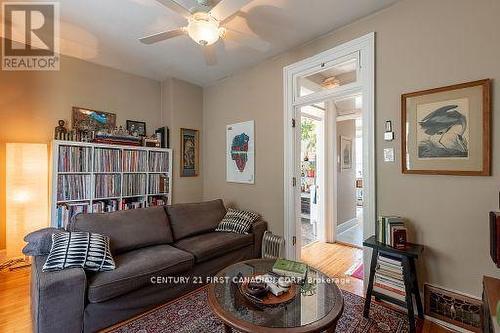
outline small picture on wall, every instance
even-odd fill
[[[402,172],[408,174],[419,174],[485,176],[491,175],[491,132],[490,79],[410,93],[402,95],[402,133],[406,133],[402,138]]]
[[[144,122],[128,120],[126,122],[126,127],[129,132],[134,135],[136,134],[139,136],[146,136],[146,123]]]
[[[352,139],[350,138],[345,137],[341,136],[340,139],[340,159],[341,169],[344,170],[351,169],[352,167]]]
[[[199,166],[199,130],[181,128],[181,168],[180,173],[181,177],[193,177],[198,176]]]
[[[90,132],[94,131],[105,130],[113,130],[116,126],[116,114],[88,109],[79,107],[73,107],[72,122],[73,129],[80,131]]]

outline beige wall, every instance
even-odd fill
[[[260,211],[269,222],[272,230],[279,233],[283,232],[283,105],[282,67],[373,31],[376,31],[376,112],[377,196],[379,214],[396,214],[408,217],[414,228],[412,239],[425,245],[422,271],[426,281],[480,296],[482,274],[500,276],[500,272],[490,260],[488,252],[488,233],[487,214],[489,210],[498,209],[499,172],[500,158],[497,147],[500,143],[500,117],[493,116],[493,177],[479,177],[401,175],[400,166],[400,94],[407,92],[485,78],[500,78],[500,46],[498,42],[500,2],[496,0],[407,0],[288,53],[258,65],[205,89],[204,100],[204,169],[207,176],[204,180],[204,198],[220,197],[239,206]],[[224,126],[229,123],[254,119],[256,128],[256,185],[239,185],[225,183],[225,145]],[[384,120],[392,120],[395,125],[396,140],[390,143],[383,141]],[[383,163],[383,151],[384,147],[396,147],[396,163]],[[494,114],[500,95],[500,88],[495,84],[493,88]]]
[[[113,112],[117,114],[117,124],[125,125],[126,119],[143,121],[147,122],[147,131],[151,134],[161,125],[160,98],[161,91],[159,82],[129,74],[116,70],[67,57],[63,57],[60,72],[8,72],[0,71],[0,214],[0,249],[5,248],[5,142],[47,143],[53,138],[53,131],[58,119],[64,119],[70,124],[72,106],[80,106],[98,110]]]
[[[355,120],[337,121],[337,136],[338,150],[339,154],[342,154],[340,143],[341,143],[341,136],[348,138],[352,140],[352,169],[341,169],[339,164],[337,180],[338,184],[337,189],[337,223],[338,225],[349,221],[356,218],[356,194],[355,181],[356,177],[355,173],[356,169],[356,160],[355,141],[356,133]]]
[[[202,88],[187,82],[176,79],[170,79],[162,82],[162,120],[170,130],[170,142],[174,152],[173,179],[173,203],[189,202],[193,202],[202,200],[203,172],[201,169],[201,157],[200,160],[200,169],[199,176],[195,177],[180,177],[180,128],[185,128],[202,130],[203,114],[203,92]],[[200,146],[200,155],[202,149]],[[202,140],[199,141],[203,144]]]

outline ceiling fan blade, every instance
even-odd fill
[[[237,31],[225,28],[225,32],[223,37],[224,39],[233,41],[240,44],[259,51],[263,52],[267,52],[270,48],[270,43],[262,39],[257,36],[248,35]]]
[[[253,0],[221,0],[210,12],[211,15],[219,21],[222,22],[233,15],[240,10],[240,9]]]
[[[186,30],[183,28],[178,28],[178,29],[162,32],[148,36],[139,39],[142,43],[147,44],[152,44],[172,38],[186,34]]]
[[[175,12],[187,19],[191,16],[192,13],[187,9],[175,1],[173,0],[156,0],[160,3]]]
[[[213,44],[211,45],[203,46],[202,49],[205,60],[207,64],[207,65],[212,66],[217,64],[217,61],[215,49],[215,44]]]

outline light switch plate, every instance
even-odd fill
[[[394,148],[385,148],[384,151],[384,161],[387,162],[394,162]]]

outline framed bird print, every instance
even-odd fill
[[[482,80],[433,89],[404,94],[401,99],[402,119],[402,173],[407,174],[457,175],[470,176],[491,176],[491,116],[490,79]]]

